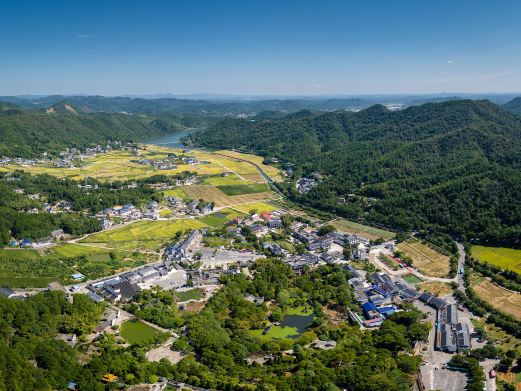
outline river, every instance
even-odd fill
[[[192,134],[196,132],[205,129],[203,128],[189,128],[184,130],[176,132],[171,134],[159,136],[144,141],[145,144],[159,145],[160,146],[179,148],[180,147],[186,147],[182,144],[181,139]]]

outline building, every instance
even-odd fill
[[[365,316],[369,319],[379,318],[380,316],[377,308],[376,305],[371,302],[367,302],[362,305],[362,306]]]
[[[457,350],[457,346],[452,329],[449,324],[443,324],[438,334],[439,344],[439,349],[451,353],[455,353]]]
[[[446,305],[446,301],[431,294],[427,292],[423,292],[419,297],[419,300],[437,310]]]

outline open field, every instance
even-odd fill
[[[277,206],[269,202],[252,202],[254,203],[249,203],[235,206],[232,208],[244,213],[248,213],[253,210],[257,212],[255,213],[271,212],[276,210],[279,209]]]
[[[246,215],[242,213],[229,208],[226,208],[219,211],[205,216],[199,219],[202,222],[210,226],[214,227],[219,228],[225,225],[229,221],[237,217],[242,217]]]
[[[178,220],[141,221],[127,225],[123,227],[102,232],[91,235],[81,241],[84,243],[94,243],[105,244],[106,247],[120,249],[135,249],[156,250],[174,237],[176,232],[202,228],[207,225],[195,219],[180,219]]]
[[[429,282],[424,282],[417,285],[421,291],[425,291],[437,296],[442,297],[443,297],[451,293],[452,293],[452,289],[449,283],[435,281],[431,281]]]
[[[412,274],[407,274],[402,277],[405,281],[411,284],[417,284],[422,282],[422,280],[418,277]]]
[[[183,190],[189,198],[196,199],[203,199],[206,201],[214,202],[217,207],[229,206],[254,202],[272,199],[274,197],[274,193],[270,192],[264,192],[231,196],[227,195],[215,186],[202,186],[198,185],[196,186],[187,186],[183,188]]]
[[[131,319],[126,321],[121,325],[120,334],[128,343],[132,344],[144,342],[153,338],[161,332],[138,320]]]
[[[170,190],[166,190],[162,191],[162,192],[165,197],[170,196],[179,198],[184,199],[188,199],[190,198],[183,189],[183,187],[177,187],[175,188]]]
[[[263,163],[263,158],[259,156],[251,154],[246,154],[234,151],[226,150],[222,150],[216,152],[216,153],[245,160],[258,165],[272,180],[276,182],[278,181],[282,181],[282,178],[280,174],[280,170],[273,166],[269,165]]]
[[[227,195],[230,196],[240,195],[247,194],[252,194],[264,192],[270,191],[269,190],[268,186],[264,184],[237,184],[233,185],[225,185],[217,186],[217,188]]]
[[[10,249],[0,250],[0,286],[4,286],[16,288],[31,288],[46,287],[51,281],[58,281],[65,284],[73,283],[71,275],[79,272],[91,279],[95,279],[141,265],[156,259],[153,255],[147,254],[123,252],[74,244],[63,243],[42,252],[29,249]]]
[[[485,279],[472,287],[479,297],[499,310],[515,317],[516,319],[521,320],[521,293],[510,291],[497,285],[486,279]]]
[[[396,249],[412,259],[413,266],[425,275],[436,277],[443,277],[447,276],[450,270],[450,257],[440,253],[426,245],[418,241],[412,241],[408,242],[401,242]]]
[[[372,240],[375,240],[382,237],[385,241],[394,238],[395,234],[389,231],[377,228],[364,225],[358,223],[343,219],[336,219],[330,223],[339,230],[362,236]]]
[[[202,180],[201,184],[206,185],[211,185],[216,186],[244,184],[247,183],[244,179],[238,178],[240,177],[236,174],[233,173],[227,176],[215,175],[207,177]]]
[[[90,158],[86,158],[82,167],[68,168],[61,168],[46,166],[30,166],[24,167],[13,165],[2,167],[2,171],[22,170],[32,174],[48,174],[60,177],[66,177],[79,180],[88,177],[96,178],[103,181],[122,180],[129,180],[148,177],[156,174],[173,175],[185,171],[191,171],[203,175],[218,176],[224,172],[235,172],[240,175],[244,174],[242,180],[264,183],[264,180],[253,165],[247,162],[240,161],[232,157],[223,156],[200,150],[190,150],[187,155],[194,156],[199,160],[207,163],[194,165],[182,164],[178,165],[176,169],[170,170],[158,170],[151,166],[139,164],[135,160],[144,159],[159,159],[164,158],[170,153],[183,154],[183,150],[148,145],[141,149],[139,157],[129,151],[113,151]],[[279,169],[264,164],[263,167],[275,176],[279,174]],[[219,183],[216,176],[215,183],[211,184],[231,184],[230,180],[225,181],[226,177]],[[252,155],[247,155],[254,158],[263,159]]]
[[[496,247],[492,247],[473,245],[471,251],[472,256],[478,260],[505,269],[513,271],[521,275],[521,250],[508,248]]]
[[[478,327],[483,328],[486,334],[487,340],[489,340],[494,344],[500,349],[505,352],[509,350],[515,350],[519,354],[521,354],[521,341],[498,327],[490,323],[485,322],[482,318],[475,318],[471,320],[475,328]]]
[[[193,290],[183,291],[179,292],[179,291],[176,292],[176,296],[180,302],[184,302],[190,300],[198,300],[204,297],[204,291],[201,289],[191,289]]]

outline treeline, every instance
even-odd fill
[[[295,177],[316,172],[323,174],[323,182],[304,195],[297,193],[294,182],[279,185],[291,200],[355,219],[363,218],[369,222],[378,222],[399,231],[405,231],[429,228],[465,239],[476,238],[496,243],[516,243],[521,241],[521,206],[516,196],[521,190],[521,119],[486,101],[457,100],[436,104],[426,104],[393,113],[378,105],[356,113],[342,112],[319,114],[300,112],[282,118],[253,121],[243,120],[225,120],[193,136],[195,144],[218,148],[234,148],[257,153],[267,158],[276,157],[283,163],[290,162],[295,164]],[[339,204],[338,197],[346,197],[346,203]]]
[[[468,283],[468,273],[465,272],[464,277],[466,288],[464,293],[458,290],[454,291],[454,297],[468,309],[473,313],[481,317],[486,317],[487,322],[493,324],[517,338],[521,338],[521,322],[512,316],[501,311],[500,311],[479,297]]]
[[[519,292],[521,292],[521,276],[515,272],[508,270],[486,263],[481,262],[467,256],[466,264],[481,274],[485,276],[490,278],[493,282],[507,289]]]

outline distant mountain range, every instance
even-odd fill
[[[193,137],[196,144],[217,148],[233,148],[258,153],[269,158],[276,157],[281,161],[295,164],[296,177],[316,171],[324,175],[324,181],[305,196],[296,192],[294,184],[284,189],[290,197],[313,206],[348,216],[374,222],[382,222],[397,229],[417,229],[429,227],[464,237],[513,244],[521,243],[521,204],[518,199],[521,192],[521,118],[487,101],[451,100],[440,103],[431,103],[392,112],[381,105],[375,105],[356,113],[346,111],[321,114],[303,111],[280,118],[260,118],[256,121],[229,119],[220,122]],[[348,199],[339,205],[339,197]]]
[[[208,116],[227,116],[248,115],[252,116],[262,112],[277,111],[285,114],[303,110],[318,111],[359,110],[375,104],[382,104],[402,108],[432,102],[439,102],[460,99],[468,96],[468,94],[455,95],[445,94],[415,95],[376,95],[341,97],[283,97],[227,96],[202,94],[183,97],[175,97],[165,94],[151,97],[112,97],[79,95],[67,96],[60,95],[42,96],[6,96],[0,97],[0,102],[10,103],[32,110],[46,109],[61,102],[66,102],[81,112],[85,113],[102,112],[130,113],[151,115],[166,114],[194,114]],[[497,104],[504,104],[515,96],[511,95],[492,94],[488,95],[472,95],[473,98],[488,99]]]

